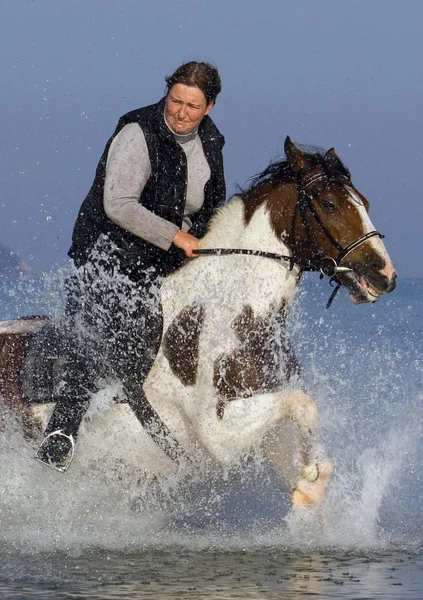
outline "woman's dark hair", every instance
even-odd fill
[[[215,102],[217,97],[221,90],[221,80],[217,68],[211,64],[203,62],[191,61],[180,66],[171,76],[164,77],[167,84],[166,93],[167,96],[174,84],[180,83],[188,86],[197,87],[203,92],[206,99],[207,104],[211,102]]]

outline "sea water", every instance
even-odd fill
[[[6,424],[0,440],[0,598],[293,598],[423,598],[423,550],[422,417],[423,279],[399,280],[396,290],[375,304],[354,306],[342,290],[329,310],[324,307],[331,291],[327,281],[310,274],[303,280],[289,323],[307,392],[318,402],[320,433],[328,455],[335,462],[335,473],[324,505],[317,515],[295,515],[289,511],[289,493],[266,464],[248,459],[226,472],[211,471],[202,476],[173,478],[165,485],[126,464],[77,464],[63,475],[34,462],[35,442],[25,439],[4,409],[0,416]],[[0,319],[28,314],[59,314],[63,309],[63,272],[37,278],[2,281]]]

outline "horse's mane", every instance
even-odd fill
[[[249,186],[242,188],[239,185],[237,195],[244,199],[254,196],[267,183],[274,185],[293,182],[297,180],[298,176],[291,168],[286,158],[282,158],[273,162],[265,169],[261,172],[251,177],[248,181]],[[329,162],[325,156],[325,152],[322,148],[315,146],[308,146],[298,145],[298,148],[307,154],[310,169],[318,166],[322,166],[329,177],[336,177],[336,175],[350,176],[349,170],[343,164],[340,160],[333,164]]]

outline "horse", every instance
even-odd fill
[[[332,148],[325,152],[297,146],[287,136],[284,147],[286,157],[271,164],[216,212],[199,244],[198,257],[189,260],[176,272],[167,278],[161,290],[164,319],[163,337],[157,357],[143,385],[151,419],[141,425],[124,401],[110,403],[97,412],[93,409],[82,425],[78,439],[79,453],[96,453],[96,448],[108,439],[120,418],[127,435],[132,431],[134,441],[131,460],[154,472],[171,473],[174,464],[184,460],[194,468],[210,460],[226,467],[259,450],[292,491],[291,498],[294,507],[315,507],[323,501],[333,469],[332,461],[326,457],[316,429],[318,410],[315,401],[304,392],[298,363],[286,329],[289,309],[304,271],[314,271],[347,289],[353,303],[373,303],[395,288],[396,273],[382,240],[383,236],[373,226],[368,214],[369,202],[352,184],[350,173]],[[56,388],[60,386],[60,351],[50,352],[55,340],[49,342],[49,360],[34,358],[34,347],[39,347],[48,319],[27,318],[0,323],[0,396],[20,417],[23,428],[39,436],[47,421]],[[47,388],[36,381],[43,369],[50,384]],[[286,426],[290,422],[293,438],[287,437]]]

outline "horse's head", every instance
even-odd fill
[[[352,301],[356,303],[377,301],[380,296],[395,289],[396,273],[382,240],[382,235],[374,229],[368,214],[369,204],[365,197],[353,185],[348,171],[332,149],[323,154],[312,154],[304,152],[295,146],[288,137],[285,141],[285,150],[289,167],[293,174],[297,191],[297,200],[291,236],[295,252],[312,261],[315,267],[320,268],[349,290]]]
[[[258,207],[264,205],[269,216],[270,224],[277,239],[282,240],[291,249],[293,261],[302,269],[320,271],[348,289],[353,303],[374,302],[383,294],[388,293],[395,288],[396,273],[382,240],[383,236],[374,228],[368,214],[369,203],[352,184],[349,172],[332,149],[324,153],[306,152],[296,147],[287,136],[285,143],[286,160],[273,163],[253,179],[250,188],[241,193],[245,203],[245,214],[247,224]]]

